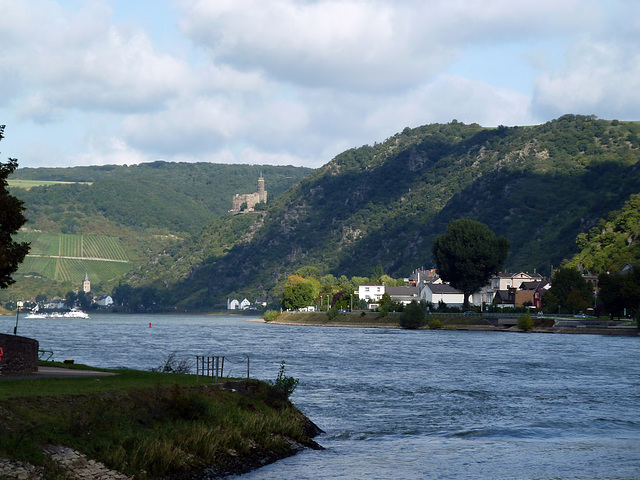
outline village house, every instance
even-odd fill
[[[112,297],[109,295],[99,295],[95,300],[94,304],[95,303],[100,307],[107,307],[112,306],[114,302]]]
[[[523,283],[529,285],[533,283],[538,283],[544,280],[542,276],[536,273],[530,274],[523,272],[501,272],[490,279],[489,283],[476,292],[473,293],[470,299],[470,304],[477,306],[482,306],[494,303],[496,304],[520,306],[528,301],[533,302],[534,292],[527,293],[531,288],[522,288]]]
[[[372,283],[369,283],[358,286],[358,291],[353,293],[357,294],[359,299],[363,299],[369,303],[377,303],[382,297],[385,292],[385,286]]]
[[[412,286],[405,286],[403,287],[386,287],[385,292],[389,294],[390,297],[394,302],[401,303],[405,306],[413,301],[418,301],[420,300],[418,287]]]
[[[448,284],[442,283],[426,283],[420,293],[420,299],[433,304],[437,306],[440,302],[444,302],[448,307],[461,307],[464,303],[464,295],[462,291],[457,290]]]
[[[227,309],[230,310],[246,310],[250,308],[251,304],[251,302],[246,298],[245,298],[241,301],[236,300],[238,299],[232,299],[228,298],[227,301]]]
[[[435,269],[417,269],[404,281],[409,286],[419,287],[419,289],[423,288],[424,284],[429,283],[442,283]]]
[[[420,301],[418,287],[412,286],[390,287],[373,283],[369,283],[367,284],[360,285],[358,291],[353,293],[358,295],[359,299],[367,301],[370,309],[374,309],[378,307],[379,302],[384,294],[387,293],[390,297],[392,301],[404,304],[409,304],[412,300]]]

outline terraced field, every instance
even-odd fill
[[[86,273],[92,282],[106,282],[116,278],[132,269],[135,265],[131,263],[117,238],[104,236],[92,236],[65,234],[51,234],[36,232],[21,232],[15,239],[20,242],[25,241],[31,243],[31,250],[18,270],[19,274],[40,276],[63,282],[81,283]]]

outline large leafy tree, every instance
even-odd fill
[[[9,194],[7,178],[17,167],[18,163],[16,159],[9,158],[7,163],[0,163],[0,288],[6,288],[16,281],[10,276],[17,271],[19,265],[23,260],[29,250],[29,243],[24,242],[20,243],[13,240],[12,236],[16,234],[20,228],[26,221],[26,219],[23,214],[24,208],[22,202],[15,197]],[[0,125],[0,141],[3,137],[5,125]]]
[[[438,273],[442,279],[464,293],[464,308],[468,309],[468,299],[471,294],[487,283],[490,278],[501,270],[506,260],[510,245],[509,241],[505,237],[497,236],[483,223],[466,219],[460,219],[449,222],[446,233],[438,236],[433,243],[432,251],[436,264]]]
[[[640,267],[634,267],[630,273],[626,274],[616,273],[618,272],[602,274],[598,277],[599,293],[598,297],[611,317],[617,316],[619,318],[625,311],[629,314],[635,315],[637,318],[640,310]]]
[[[314,299],[319,295],[319,282],[311,278],[305,278],[298,275],[291,275],[289,277],[282,296],[282,307],[288,310],[294,310],[314,304]]]
[[[575,313],[577,311],[586,309],[589,305],[593,295],[593,285],[586,281],[580,273],[574,267],[563,267],[554,272],[552,278],[552,285],[549,291],[555,295],[562,310]]]

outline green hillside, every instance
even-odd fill
[[[577,245],[580,250],[567,264],[597,275],[601,273],[618,271],[626,263],[640,263],[640,193],[632,196],[619,211],[610,212],[606,220],[602,219],[592,228],[588,232],[579,234],[576,240]]]
[[[0,291],[0,299],[5,300],[19,294],[21,298],[32,298],[39,294],[45,294],[49,297],[66,294],[69,290],[78,289],[87,273],[92,283],[92,290],[97,294],[110,293],[117,280],[127,273],[138,267],[138,263],[130,262],[118,239],[113,237],[64,234],[50,234],[38,232],[21,232],[16,236],[16,240],[30,242],[31,246],[30,252],[20,266],[15,276],[18,282],[5,291]],[[31,290],[35,284],[38,290]]]
[[[172,252],[174,262],[192,266],[182,280],[167,287],[152,279],[163,279],[164,265],[148,267],[148,281],[144,276],[132,279],[139,284],[152,284],[169,296],[168,301],[207,307],[224,304],[225,297],[233,292],[249,297],[268,295],[288,275],[303,265],[317,266],[322,274],[369,275],[378,264],[393,277],[405,276],[418,266],[432,267],[431,246],[433,238],[444,230],[449,220],[463,217],[485,222],[498,234],[506,236],[512,244],[506,268],[546,273],[576,252],[575,236],[592,228],[611,211],[621,208],[630,195],[640,191],[640,124],[601,120],[591,116],[567,115],[542,125],[491,129],[455,122],[408,128],[381,143],[348,150],[308,176],[277,199],[255,225],[251,237],[235,244],[226,255],[212,255],[191,263],[191,251],[203,251],[193,244]]]
[[[165,233],[194,233],[218,216],[225,215],[231,207],[232,197],[237,193],[251,193],[256,191],[258,177],[263,174],[270,199],[274,199],[313,170],[308,168],[285,166],[224,165],[205,163],[180,163],[155,162],[131,166],[82,167],[64,168],[19,168],[9,179],[12,193],[25,202],[30,228],[48,232],[118,234],[118,230],[154,231]],[[21,188],[25,181],[36,181],[79,182],[83,183],[62,183]]]
[[[256,192],[258,177],[263,174],[270,201],[313,170],[307,168],[271,166],[227,165],[203,163],[177,163],[156,162],[131,166],[104,166],[61,168],[21,168],[9,178],[11,193],[23,201],[28,221],[19,240],[31,242],[31,252],[17,273],[18,283],[0,293],[1,301],[18,296],[28,298],[44,293],[64,295],[69,289],[76,288],[88,271],[94,293],[109,293],[119,277],[142,265],[177,242],[187,240],[220,217],[227,217],[234,194]]]

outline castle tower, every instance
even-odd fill
[[[89,293],[91,290],[91,286],[90,282],[88,278],[88,274],[86,273],[85,272],[85,277],[83,282],[82,285],[82,289],[85,293]]]
[[[265,184],[264,179],[261,172],[261,174],[258,180],[258,194],[259,202],[266,203],[267,201],[267,192],[265,189]]]

